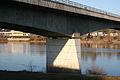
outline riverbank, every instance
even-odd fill
[[[46,40],[45,39],[37,38],[39,39],[35,38],[34,39],[28,38],[0,38],[0,42],[40,42],[45,44],[46,42]],[[93,40],[89,39],[87,40],[81,40],[81,43],[96,44],[107,44],[105,43],[110,44],[120,44],[120,40],[104,40],[106,39],[102,40]]]
[[[32,72],[26,72],[22,71],[24,72],[19,72],[5,71],[0,71],[0,80],[120,80],[120,77],[111,76],[107,76],[95,75],[84,75],[76,74],[72,74],[68,73],[70,74],[66,73],[46,73]]]
[[[120,41],[116,40],[81,40],[81,44],[82,43],[95,44],[120,44]]]
[[[38,39],[34,38],[36,39],[26,38],[0,38],[0,42],[37,42],[46,43],[46,40],[44,39]]]

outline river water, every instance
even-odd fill
[[[36,43],[20,42],[22,43],[18,42],[10,42],[6,43],[0,43],[0,70],[16,71],[26,70],[29,71],[41,72],[45,72],[46,70],[46,59],[45,48],[44,44],[43,47],[40,43]]]
[[[0,70],[17,71],[25,70],[30,71],[41,72],[45,72],[46,70],[46,58],[45,49],[46,49],[45,45],[41,45],[40,43],[36,43],[22,42],[9,42],[7,43],[0,43]],[[81,61],[81,68],[82,74],[86,74],[87,70],[94,66],[101,70],[102,69],[107,75],[120,76],[120,43],[119,45],[117,44],[82,44]]]
[[[83,74],[86,74],[86,70],[88,70],[90,68],[96,66],[94,67],[98,67],[93,69],[98,69],[104,71],[107,75],[120,76],[120,44],[82,44],[82,52],[81,56],[82,54],[81,61],[81,65],[82,69],[81,69]]]

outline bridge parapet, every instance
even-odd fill
[[[94,11],[94,12],[98,12],[98,13],[106,14],[106,15],[113,16],[113,17],[119,17],[120,18],[120,15],[118,15],[110,12],[104,11],[96,8],[90,7],[91,6],[84,5],[76,2],[78,2],[70,1],[70,0],[51,0],[51,1],[53,1],[53,2],[58,2],[58,3],[66,4],[70,6],[78,7],[78,8],[86,9],[86,10]],[[49,0],[50,1],[50,0]]]

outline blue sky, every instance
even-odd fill
[[[79,2],[79,3],[93,7],[103,10],[113,13],[120,15],[120,0],[70,0],[72,1]]]

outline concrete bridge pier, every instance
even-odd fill
[[[50,72],[74,72],[81,73],[80,60],[81,62],[80,58],[81,60],[81,52],[80,39],[76,36],[78,36],[78,33],[73,35],[73,39],[48,39],[47,42],[46,47],[47,63],[47,71]]]

